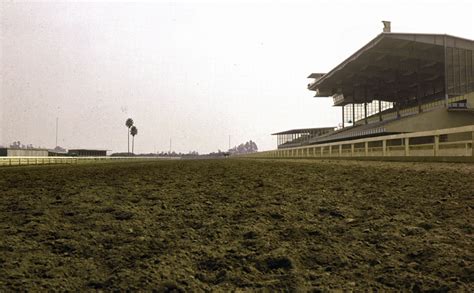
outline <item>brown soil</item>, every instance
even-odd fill
[[[474,165],[452,164],[307,161],[239,160],[203,160],[97,164],[72,166],[13,167],[0,169],[0,291],[89,290],[141,290],[173,291],[280,289],[291,291],[338,289],[360,290],[365,289],[431,291],[474,291]]]

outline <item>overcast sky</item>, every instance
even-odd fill
[[[262,150],[275,148],[276,140],[270,133],[294,128],[336,126],[341,122],[340,108],[332,107],[331,99],[316,99],[306,87],[309,82],[306,78],[311,72],[327,72],[380,33],[383,26],[380,20],[391,20],[393,32],[444,33],[474,39],[474,1],[392,1],[336,1],[177,1],[132,3],[102,2],[58,3],[1,1],[0,9],[0,144],[7,145],[14,141],[52,148],[55,144],[55,122],[59,116],[59,145],[68,148],[104,148],[114,152],[127,150],[125,119],[132,116],[138,129],[136,152],[168,151],[171,136],[173,150],[183,152],[194,150],[204,153],[228,149],[229,134],[233,145],[253,139]]]

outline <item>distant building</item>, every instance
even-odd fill
[[[32,148],[0,148],[0,156],[17,157],[21,156],[24,157],[44,157],[48,156],[48,150],[46,149]]]
[[[106,156],[107,154],[107,150],[102,150],[84,149],[69,149],[68,151],[68,155],[71,156],[82,156],[80,157],[89,156],[95,156],[97,157],[102,156]]]
[[[60,151],[52,150],[48,150],[48,156],[68,156],[68,152],[66,151]]]

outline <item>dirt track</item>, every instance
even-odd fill
[[[329,289],[437,290],[441,291],[474,290],[474,165],[452,164],[303,161],[204,160],[200,161],[174,161],[64,166],[0,168],[0,291],[33,290],[144,289],[191,291],[212,289],[226,291],[239,288],[244,290],[261,288],[294,290]]]

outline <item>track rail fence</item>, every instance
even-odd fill
[[[15,157],[0,157],[0,166],[10,166],[33,165],[60,164],[74,164],[95,163],[118,162],[137,161],[141,161],[175,159],[180,159],[177,157],[61,157],[57,156],[45,157]]]
[[[261,152],[246,155],[243,157],[268,158],[284,158],[307,157],[325,158],[364,157],[466,157],[474,158],[474,125],[467,126],[445,129],[374,137],[320,144],[274,150]]]

